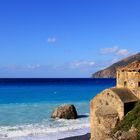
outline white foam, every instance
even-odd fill
[[[35,138],[36,139],[40,139],[47,136],[47,140],[48,140],[49,137],[53,139],[50,140],[56,140],[56,137],[59,138],[67,137],[75,135],[79,135],[79,133],[80,131],[82,135],[83,134],[84,130],[88,128],[88,130],[90,125],[89,121],[89,117],[84,117],[86,118],[82,118],[74,120],[56,120],[49,124],[47,122],[49,121],[44,121],[43,123],[39,124],[29,124],[25,125],[9,126],[1,126],[0,129],[0,139],[21,140],[25,139],[28,140],[29,137],[30,139],[30,140]],[[67,133],[62,133],[65,132]]]
[[[42,135],[30,136],[32,135],[28,136],[18,137],[9,138],[1,139],[2,140],[56,140],[65,138],[70,137],[82,135],[89,133],[89,128],[85,128],[83,129],[78,129],[71,131],[66,131],[54,133],[46,134],[47,135]]]

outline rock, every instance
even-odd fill
[[[76,119],[78,115],[77,116],[77,112],[76,109],[74,105],[62,105],[60,106],[54,110],[51,116],[51,118],[68,119]]]
[[[117,131],[114,135],[115,138],[121,137],[122,133],[122,131]]]
[[[114,135],[114,140],[137,140],[138,132],[136,128],[131,128],[130,130],[126,132],[124,131],[117,131]]]

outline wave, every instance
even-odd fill
[[[40,136],[45,135],[53,135],[57,133],[74,131],[75,132],[74,130],[78,130],[77,131],[80,129],[83,130],[81,129],[89,128],[90,125],[89,116],[89,114],[84,114],[84,115],[89,117],[81,117],[79,119],[73,120],[68,120],[60,119],[56,120],[50,119],[52,120],[45,120],[41,123],[29,124],[24,125],[8,126],[0,126],[0,139],[7,139],[9,140],[9,138],[25,137],[29,136],[28,137]]]

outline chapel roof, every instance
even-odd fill
[[[111,91],[118,95],[122,102],[125,103],[134,102],[138,101],[138,99],[134,94],[132,91],[127,88],[120,88],[114,87],[116,88],[110,88]]]

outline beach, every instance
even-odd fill
[[[77,136],[67,138],[61,139],[59,140],[90,140],[90,133],[86,133],[88,134]]]

